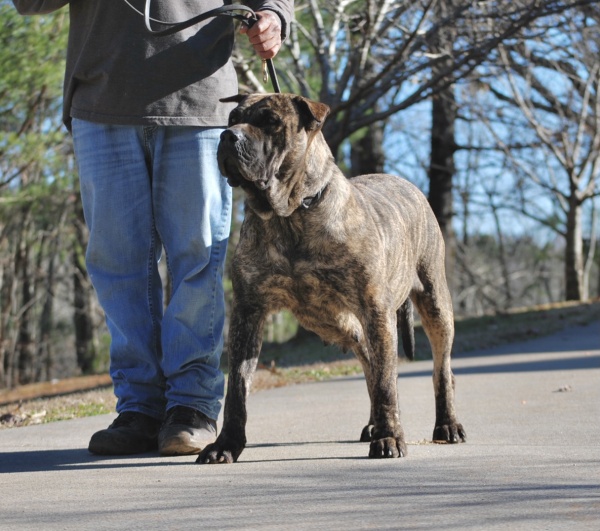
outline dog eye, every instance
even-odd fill
[[[239,123],[241,117],[241,113],[236,109],[235,109],[230,113],[228,123],[228,127],[230,127]]]
[[[271,112],[267,111],[263,111],[258,115],[256,123],[260,127],[265,127],[269,126],[276,127],[281,124],[281,119],[275,114]]]

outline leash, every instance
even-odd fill
[[[144,18],[145,25],[148,32],[158,37],[163,36],[171,35],[213,17],[221,16],[225,16],[236,19],[250,28],[258,21],[258,17],[252,9],[244,5],[238,4],[234,4],[224,5],[197,15],[187,20],[180,22],[170,22],[164,21],[150,17],[150,10],[151,0],[145,0],[144,13],[140,11],[127,0],[123,0],[129,7]],[[270,75],[274,91],[278,93],[281,92],[276,73],[272,59],[263,60],[263,79],[266,84]],[[164,29],[156,30],[152,28],[152,22],[164,26],[168,26]]]

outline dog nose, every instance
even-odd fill
[[[225,131],[221,133],[220,138],[221,142],[232,144],[234,144],[241,140],[242,136],[241,132],[234,130],[230,129],[226,129]]]

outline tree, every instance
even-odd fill
[[[62,12],[43,17],[23,17],[17,14],[12,5],[2,1],[0,8],[3,25],[0,31],[0,351],[0,386],[10,386],[50,377],[62,354],[53,350],[59,340],[58,331],[64,329],[60,321],[73,310],[72,264],[70,260],[73,243],[80,237],[71,224],[76,214],[79,197],[70,138],[63,126],[61,117],[62,83],[68,26],[68,13]],[[78,318],[71,313],[71,317],[78,326]],[[88,286],[87,297],[92,293]]]
[[[593,262],[593,255],[584,256],[583,233],[583,208],[600,194],[600,96],[597,91],[600,78],[600,9],[595,5],[563,15],[555,15],[537,27],[538,34],[526,40],[505,44],[499,48],[497,74],[483,84],[493,97],[496,119],[490,120],[488,112],[479,113],[479,119],[492,132],[493,142],[501,151],[504,158],[503,165],[513,174],[515,192],[510,207],[558,233],[565,239],[565,299],[582,300],[588,298],[586,273],[591,269],[584,264]],[[546,204],[539,201],[544,196]]]

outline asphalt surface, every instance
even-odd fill
[[[401,364],[399,371],[399,396],[409,455],[403,459],[368,460],[368,444],[356,442],[367,419],[369,407],[364,378],[357,377],[269,390],[249,396],[248,447],[234,465],[194,465],[195,457],[162,458],[155,454],[109,459],[90,455],[86,449],[90,434],[112,422],[110,415],[0,431],[0,530],[273,529],[478,529],[571,530],[600,529],[600,324],[570,329],[545,338],[502,348],[455,356],[453,364],[456,377],[457,413],[468,434],[467,444],[437,445],[429,443],[435,421],[430,361]]]

